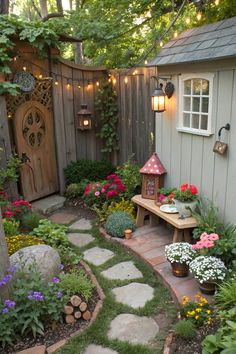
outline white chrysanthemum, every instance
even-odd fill
[[[208,256],[200,256],[196,258],[189,264],[189,267],[190,271],[199,282],[202,283],[206,281],[213,281],[222,280],[225,278],[227,269],[224,264],[221,260],[215,257],[211,256],[207,257]]]
[[[173,263],[173,262],[184,263],[189,264],[193,259],[196,255],[196,252],[192,249],[192,245],[188,243],[182,242],[177,242],[179,243],[175,243],[165,246],[165,255],[170,262]]]

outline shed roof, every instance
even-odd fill
[[[222,21],[187,30],[183,32],[176,38],[171,40],[163,47],[155,58],[149,62],[148,66],[160,66],[177,64],[182,63],[206,61],[218,59],[222,59],[232,57],[236,57],[236,16]]]

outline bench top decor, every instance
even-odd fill
[[[157,200],[158,189],[163,187],[164,183],[164,179],[163,176],[166,172],[166,170],[157,155],[157,153],[153,153],[151,157],[150,158],[140,170],[140,172],[142,175],[142,197],[148,199]]]

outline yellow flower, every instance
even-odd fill
[[[199,316],[197,315],[196,314],[195,319],[198,320]]]
[[[207,314],[211,314],[211,310],[206,310]]]
[[[193,310],[194,311],[189,311],[186,313],[190,316],[194,316],[195,315],[195,311]]]
[[[212,323],[212,320],[209,316],[207,323],[210,324]]]
[[[197,312],[201,312],[203,310],[200,308],[196,308],[195,311]]]

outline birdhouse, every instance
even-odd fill
[[[153,153],[151,157],[140,170],[140,172],[142,175],[142,197],[145,198],[150,199],[157,200],[158,190],[158,189],[163,187],[164,185],[164,175],[166,172],[165,168],[161,162],[157,155],[157,153]]]

